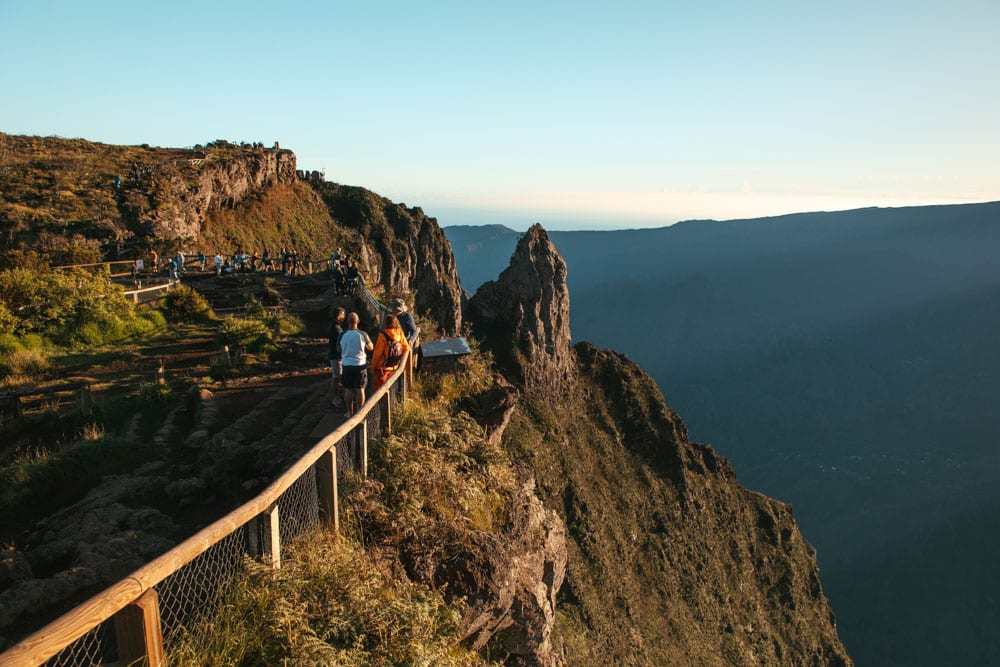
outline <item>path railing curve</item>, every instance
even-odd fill
[[[388,435],[392,429],[392,411],[395,404],[406,400],[408,357],[361,409],[322,439],[260,494],[121,580],[0,654],[0,666],[133,664],[164,665],[171,646],[183,635],[183,630],[212,612],[212,603],[242,569],[245,556],[258,558],[280,569],[282,546],[307,530],[320,526],[339,531],[338,479],[351,467],[367,477],[369,435]]]

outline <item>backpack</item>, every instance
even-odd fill
[[[404,352],[403,345],[398,341],[390,337],[383,330],[382,335],[386,337],[387,345],[387,355],[385,363],[385,367],[393,367],[398,366],[402,359]]]

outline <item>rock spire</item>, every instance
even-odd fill
[[[571,387],[574,366],[569,319],[569,294],[566,282],[567,270],[566,263],[541,226],[535,223],[525,234],[518,243],[509,265],[496,280],[483,284],[469,302],[469,313],[479,333],[492,344],[498,364],[515,379],[522,381],[527,391],[566,394]]]

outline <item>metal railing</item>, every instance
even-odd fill
[[[165,665],[168,653],[187,629],[212,612],[224,589],[242,571],[245,556],[256,557],[280,569],[282,546],[307,530],[323,525],[339,532],[338,481],[351,466],[367,477],[369,434],[390,434],[393,405],[406,400],[408,358],[371,397],[362,409],[322,439],[262,493],[146,565],[0,654],[0,664],[6,666],[132,664]]]

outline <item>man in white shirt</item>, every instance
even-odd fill
[[[373,344],[366,332],[358,329],[359,317],[356,313],[352,312],[347,315],[345,322],[347,328],[340,336],[337,344],[340,349],[342,368],[341,384],[344,389],[344,396],[347,407],[346,417],[350,417],[362,407],[365,401],[365,388],[367,384],[367,353],[373,349]]]

